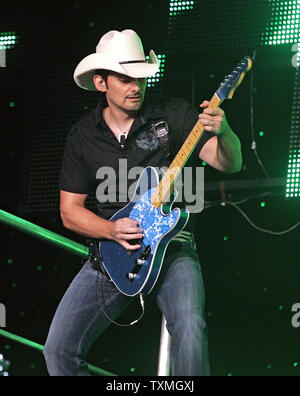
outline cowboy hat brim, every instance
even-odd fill
[[[128,62],[124,62],[119,63],[102,54],[96,53],[87,56],[79,63],[74,72],[74,79],[77,85],[82,88],[91,91],[97,91],[94,84],[93,77],[96,69],[102,69],[109,70],[135,78],[146,78],[155,75],[159,70],[159,60],[152,49],[149,54],[151,63],[147,63],[146,61],[140,60]]]

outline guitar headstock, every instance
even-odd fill
[[[216,93],[220,100],[231,99],[234,93],[237,88],[241,83],[246,73],[251,69],[252,65],[252,61],[250,57],[246,56],[237,66],[232,72],[232,73],[225,77],[224,81],[221,84],[219,88],[216,92]]]

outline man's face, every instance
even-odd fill
[[[118,73],[112,72],[108,77],[104,92],[105,92],[108,104],[112,107],[116,107],[126,112],[135,112],[139,110],[143,104],[147,82],[146,78],[132,78]]]

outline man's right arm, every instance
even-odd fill
[[[63,224],[67,228],[83,236],[98,239],[102,239],[102,238],[115,240],[127,249],[132,250],[139,248],[139,245],[130,245],[127,241],[134,239],[138,239],[142,237],[142,231],[136,222],[128,218],[120,219],[115,222],[103,219],[85,207],[85,202],[88,194],[81,194],[68,192],[60,190],[60,212]]]
[[[63,224],[67,228],[81,235],[88,237],[97,238],[97,239],[104,238],[110,239],[110,222],[98,216],[86,208],[85,205],[87,194],[72,193],[64,191],[60,191],[60,212]]]

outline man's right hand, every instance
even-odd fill
[[[140,248],[140,245],[136,244],[132,245],[128,241],[141,239],[143,236],[143,230],[139,227],[139,223],[129,218],[122,218],[110,223],[110,231],[109,231],[111,239],[117,242],[127,250],[135,250]]]

